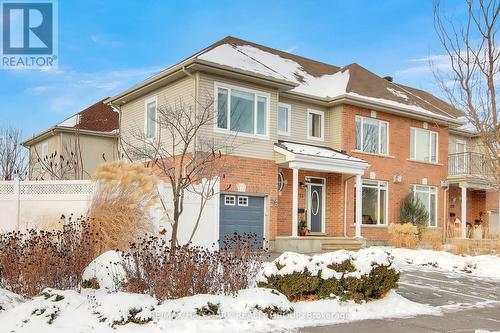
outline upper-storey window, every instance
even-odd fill
[[[437,163],[438,161],[437,145],[438,139],[438,133],[436,132],[418,128],[413,128],[413,126],[410,130],[410,159],[427,162]]]
[[[268,121],[269,95],[267,94],[242,88],[216,84],[216,88],[217,98],[216,102],[217,118],[216,127],[220,130],[225,130],[253,135],[268,136],[268,131],[267,127]]]
[[[278,133],[282,135],[290,135],[291,131],[291,107],[289,104],[279,103],[278,106]]]
[[[155,138],[156,136],[157,121],[156,123],[157,116],[157,103],[156,98],[152,98],[147,100],[146,99],[145,108],[145,134],[146,138]]]
[[[360,116],[356,116],[356,150],[357,150],[369,153],[388,155],[388,122]]]
[[[324,112],[310,109],[308,109],[307,130],[307,134],[308,139],[315,140],[324,140]]]

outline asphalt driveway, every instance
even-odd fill
[[[409,267],[403,270],[398,291],[401,295],[415,302],[431,305],[442,308],[443,316],[419,316],[411,318],[398,319],[368,320],[329,326],[302,328],[299,332],[321,333],[326,332],[357,332],[384,333],[401,332],[410,333],[433,332],[463,332],[500,331],[500,282],[491,280],[474,278],[465,274],[447,273],[429,270],[417,269]]]

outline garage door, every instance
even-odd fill
[[[235,234],[252,233],[256,234],[260,244],[264,236],[264,197],[243,195],[221,194],[220,207],[220,222],[219,235],[221,242],[221,246],[226,235],[230,236]]]

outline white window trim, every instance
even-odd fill
[[[225,195],[224,198],[224,205],[229,206],[235,206],[236,204],[236,196],[232,195]],[[232,198],[232,202],[234,203],[228,203],[228,198]]]
[[[307,109],[307,139],[311,140],[320,141],[324,141],[324,137],[325,135],[324,131],[325,125],[325,113],[326,112],[317,110],[311,109]],[[321,137],[315,137],[310,135],[310,126],[309,115],[311,114],[316,114],[321,116]]]
[[[439,163],[439,133],[435,131],[430,130],[416,127],[411,127],[410,130],[410,137],[411,135],[411,130],[413,129],[415,134],[415,138],[413,138],[414,148],[413,146],[413,151],[415,155],[416,156],[411,156],[411,148],[410,151],[410,160],[423,162],[430,163],[435,163],[435,164]],[[417,142],[416,137],[416,132],[418,131],[422,131],[429,132],[429,154],[432,150],[431,142],[432,143],[431,137],[431,133],[435,133],[436,135],[436,161],[430,161],[432,160],[427,161],[418,159],[416,157]],[[410,141],[411,143],[411,138]]]
[[[464,140],[462,140],[458,139],[455,143],[455,153],[459,153],[457,147],[458,149],[458,145],[463,145],[464,147],[464,153],[468,152],[467,151],[467,142]]]
[[[158,99],[156,95],[145,99],[144,106],[144,120],[145,118],[144,125],[144,137],[149,140],[150,140],[154,139],[158,137],[158,121],[157,123],[158,115]],[[149,137],[147,136],[148,122],[149,118],[148,117],[148,104],[152,103],[153,101],[155,104],[156,111],[155,116],[155,136],[153,137]]]
[[[434,189],[435,199],[435,205],[434,209],[435,215],[435,222],[434,220],[435,225],[431,225],[430,222],[430,215],[429,218],[427,227],[430,228],[437,228],[438,226],[438,191],[436,186],[417,184],[412,184],[411,187],[414,198],[415,198],[417,192],[424,193],[428,193],[429,195],[429,201],[428,203],[430,208],[430,203],[431,189]],[[427,191],[425,191],[417,190],[417,186],[426,187],[427,187]]]
[[[278,103],[278,133],[279,135],[283,135],[290,136],[291,134],[291,105],[286,103],[280,103],[282,102]],[[288,112],[287,121],[287,130],[289,131],[284,132],[279,130],[279,107],[287,108]]]
[[[229,84],[218,82],[214,82],[215,110],[214,132],[222,133],[227,134],[233,134],[237,136],[244,137],[256,138],[265,139],[269,139],[270,125],[270,108],[271,98],[270,94],[257,90],[251,89]],[[234,131],[230,130],[231,126],[230,120],[231,100],[231,90],[233,89],[241,91],[251,93],[255,95],[254,106],[254,132],[253,134]],[[220,88],[228,90],[227,117],[227,129],[219,128],[218,125],[218,89]],[[261,97],[265,97],[267,101],[266,106],[266,135],[256,133],[257,127],[257,105],[259,96]]]
[[[390,146],[390,125],[388,121],[381,120],[371,117],[360,116],[356,115],[355,118],[355,122],[354,126],[356,131],[356,122],[359,118],[361,121],[361,131],[360,135],[361,149],[357,149],[355,146],[355,150],[361,152],[369,154],[387,156],[389,156]],[[379,138],[378,151],[374,153],[372,152],[367,152],[363,150],[364,135],[363,126],[364,119],[368,119],[373,120],[378,122],[378,132]],[[387,127],[386,143],[387,149],[386,153],[381,153],[382,143],[381,139],[380,141],[381,135],[381,130],[382,126],[379,124],[384,123],[385,123]],[[355,136],[357,136],[357,133],[355,133]]]
[[[249,202],[249,197],[247,196],[238,196],[238,206],[248,206]],[[240,199],[246,199],[246,204],[240,204]]]
[[[385,213],[384,211],[385,217],[385,223],[383,224],[380,223],[380,213],[376,224],[372,225],[368,224],[363,224],[362,222],[362,226],[368,227],[372,226],[383,227],[387,227],[388,225],[388,217],[389,195],[389,182],[380,180],[368,179],[362,179],[362,190],[364,187],[369,188],[373,188],[377,189],[377,206],[380,207],[380,192],[383,188],[386,192],[386,198]],[[364,181],[377,182],[377,185],[366,185],[363,183]],[[385,184],[385,186],[381,186],[381,184]]]

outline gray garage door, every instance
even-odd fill
[[[220,220],[219,237],[222,247],[224,238],[227,235],[231,236],[236,233],[240,234],[247,233],[255,233],[260,244],[261,243],[264,235],[264,197],[233,194],[221,194],[220,207]]]

